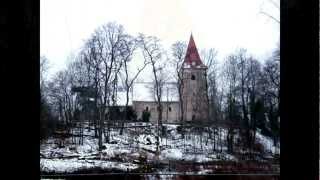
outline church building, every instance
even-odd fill
[[[208,105],[207,82],[207,76],[206,74],[207,70],[207,66],[203,64],[201,60],[194,40],[192,35],[191,35],[187,49],[185,59],[183,65],[180,70],[181,75],[182,79],[182,87],[181,89],[182,93],[182,97],[181,101],[183,109],[183,114],[180,114],[185,117],[183,119],[188,122],[193,121],[200,121],[204,122],[207,121],[209,112],[208,111]]]
[[[207,70],[207,66],[203,64],[200,57],[194,40],[192,34],[191,34],[184,61],[181,68],[179,72],[181,79],[181,87],[180,91],[182,96],[182,100],[179,100],[178,95],[178,89],[176,85],[170,88],[175,90],[176,92],[172,94],[170,100],[164,97],[162,101],[163,111],[163,118],[162,123],[180,123],[182,117],[185,122],[193,122],[205,123],[208,119],[208,105],[207,82],[206,74]],[[143,111],[149,111],[151,115],[150,122],[156,123],[158,118],[157,113],[157,105],[154,100],[148,101],[145,99],[141,99],[139,100],[133,99],[132,104],[134,109],[137,113],[138,119],[142,119],[142,115]],[[169,89],[169,86],[165,88]],[[135,89],[134,91],[140,91]]]

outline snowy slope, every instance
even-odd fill
[[[86,128],[84,133],[85,135],[83,145],[76,145],[72,144],[71,138],[66,139],[64,147],[58,148],[58,139],[50,138],[40,146],[41,167],[41,171],[46,172],[72,172],[81,170],[94,168],[111,169],[116,169],[125,171],[139,168],[139,162],[141,157],[145,157],[148,162],[152,162],[157,159],[161,161],[181,161],[204,162],[219,161],[223,160],[228,161],[238,161],[237,157],[227,153],[226,143],[222,143],[222,147],[217,151],[213,150],[213,144],[214,140],[209,138],[208,132],[196,133],[187,132],[183,140],[181,133],[180,135],[177,130],[178,125],[165,124],[167,131],[166,136],[160,139],[160,154],[156,157],[156,137],[155,139],[156,130],[155,126],[150,123],[127,123],[123,135],[119,135],[119,130],[111,129],[110,136],[111,144],[103,143],[105,149],[100,152],[98,150],[98,140],[94,138],[94,131],[89,132]],[[257,141],[263,145],[266,153],[272,153],[279,152],[280,147],[274,147],[271,139],[262,135],[257,132]],[[221,141],[225,142],[227,133],[226,129],[220,128],[221,136]],[[142,127],[132,127],[137,125]],[[203,173],[207,172],[204,169]],[[218,141],[216,136],[216,141]]]

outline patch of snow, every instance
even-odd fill
[[[161,150],[160,159],[163,160],[167,159],[172,160],[179,160],[183,159],[183,154],[180,149],[166,149],[162,151]]]
[[[266,151],[269,152],[274,153],[272,154],[276,153],[280,153],[280,145],[278,142],[277,146],[274,146],[273,140],[269,137],[263,136],[262,134],[258,133],[256,135],[257,141],[261,143]]]
[[[48,172],[54,172],[58,173],[67,172],[73,172],[77,170],[83,169],[90,168],[94,167],[94,165],[86,162],[82,162],[76,159],[65,160],[57,159],[40,159],[40,163],[41,171]]]
[[[97,140],[95,139],[89,139],[85,138],[83,144],[84,145],[80,145],[76,147],[77,152],[80,154],[85,154],[94,152],[98,148],[97,144]]]
[[[154,95],[153,95],[151,90],[152,86],[152,83],[134,83],[133,86],[133,101],[155,101]],[[168,97],[169,101],[178,101],[179,97],[178,96],[178,91],[176,85],[176,84],[169,83],[165,83],[163,87],[164,90],[166,90],[166,94],[164,96],[163,95],[161,100],[163,101],[167,101],[167,88],[168,90]]]
[[[84,169],[88,169],[92,168],[99,167],[103,169],[115,169],[124,170],[122,171],[137,169],[138,165],[130,163],[125,163],[108,161],[94,160],[89,160],[91,161],[86,160],[70,159],[41,159],[40,162],[40,166],[42,171],[46,172],[67,173],[68,173]]]

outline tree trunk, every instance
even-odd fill
[[[214,142],[213,141],[214,147],[214,151],[216,151],[216,127],[214,127],[213,136],[213,140]],[[210,131],[210,136],[211,136],[211,129]],[[211,138],[211,137],[210,137],[210,138]]]
[[[100,122],[99,124],[100,120],[100,114],[99,110],[97,106],[97,102],[95,106],[94,121],[94,137],[97,138],[98,136],[98,127],[100,127]]]
[[[227,137],[228,151],[229,153],[233,153],[233,129],[229,129]]]
[[[128,111],[128,107],[129,95],[129,89],[127,89],[126,94],[126,102],[124,115],[122,123],[121,124],[120,135],[124,134],[123,133],[124,126],[124,122],[123,121],[126,120],[128,115],[127,116]]]
[[[103,129],[102,124],[104,123],[102,123],[104,119],[102,115],[101,110],[99,110],[99,124],[98,128],[99,126],[98,130],[98,134],[99,132],[98,137],[98,143],[99,151],[103,150],[102,149],[102,127]]]

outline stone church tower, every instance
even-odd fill
[[[182,103],[184,121],[189,122],[199,122],[203,123],[207,122],[208,118],[208,106],[207,83],[207,77],[206,79],[207,66],[204,65],[201,60],[193,38],[192,33],[191,35],[187,49],[185,59],[181,68],[180,71],[182,81],[182,87],[181,91],[182,97],[182,101],[179,103]]]

